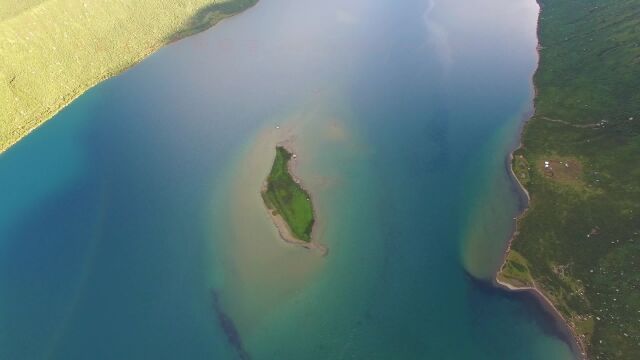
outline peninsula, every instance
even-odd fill
[[[582,356],[594,359],[634,359],[640,352],[640,214],[640,56],[640,0],[622,0],[576,1],[572,0],[540,0],[541,10],[539,21],[539,67],[534,77],[536,89],[535,113],[525,126],[520,147],[513,154],[511,167],[514,176],[530,196],[529,207],[517,220],[517,230],[512,238],[504,264],[497,276],[498,282],[510,288],[533,289],[548,299],[571,327],[581,348]]]
[[[3,0],[0,10],[0,110],[0,154],[51,117],[92,86],[131,67],[165,44],[206,29],[214,24],[255,4],[257,0],[142,0],[136,1],[114,0]]]
[[[276,148],[276,154],[272,167],[261,192],[262,197],[270,215],[282,238],[288,242],[302,245],[308,248],[314,248],[327,250],[311,242],[315,217],[310,194],[301,186],[300,181],[291,174],[291,163],[297,156],[283,146],[279,144]]]

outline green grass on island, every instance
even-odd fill
[[[294,155],[282,146],[277,146],[275,159],[270,173],[267,178],[266,188],[262,193],[263,198],[266,205],[273,215],[280,215],[287,224],[293,236],[298,239],[303,241],[310,242],[312,230],[314,223],[314,214],[310,194],[302,188],[289,172],[289,162]]]
[[[1,0],[0,8],[0,153],[8,148],[56,113],[93,85],[130,67],[166,43],[208,28],[219,21],[253,5],[258,0],[10,0]]]
[[[518,222],[518,231],[499,279],[517,285],[533,283],[551,300],[580,336],[590,359],[637,359],[640,353],[640,0],[541,0],[542,10],[539,23],[540,61],[534,80],[537,90],[535,114],[525,127],[522,140],[523,146],[515,152],[512,165],[514,173],[530,193],[531,199],[528,210]]]

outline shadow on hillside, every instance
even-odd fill
[[[239,13],[256,4],[258,0],[230,0],[222,3],[215,3],[205,6],[196,12],[197,13],[184,23],[181,30],[169,36],[166,40],[169,43],[205,30],[216,24],[218,22],[223,19]]]

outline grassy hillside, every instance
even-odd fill
[[[26,10],[45,1],[46,0],[3,0],[0,9],[0,22],[6,19],[21,13]]]
[[[28,0],[3,0],[0,9],[0,110],[0,152],[5,150],[83,92],[100,81],[124,70],[168,42],[204,29],[254,4],[256,0]]]
[[[500,278],[516,285],[533,283],[553,301],[584,341],[589,357],[595,359],[637,359],[640,353],[640,0],[542,0],[539,34],[541,44],[539,68],[534,79],[537,90],[535,115],[526,125],[523,136],[523,147],[514,153],[513,171],[531,194],[530,208],[518,222],[518,233],[511,246],[515,253],[509,254]]]
[[[289,172],[288,164],[293,155],[282,146],[276,147],[276,156],[270,173],[267,179],[267,185],[266,190],[262,193],[265,203],[270,210],[275,212],[280,215],[285,220],[294,236],[300,240],[307,241],[311,241],[311,234],[314,223],[314,215],[312,205],[309,194],[299,185]]]

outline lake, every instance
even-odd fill
[[[531,297],[493,288],[490,280],[498,267],[523,199],[507,172],[506,156],[518,143],[519,131],[532,106],[532,76],[537,64],[536,29],[538,6],[534,0],[460,0],[350,1],[262,0],[254,7],[202,33],[167,46],[128,71],[91,89],[0,158],[0,359],[572,359],[571,352],[553,318]],[[313,239],[330,248],[327,257],[281,242],[258,194],[274,157],[276,142],[290,140],[298,156],[296,172],[313,195],[318,220]]]

